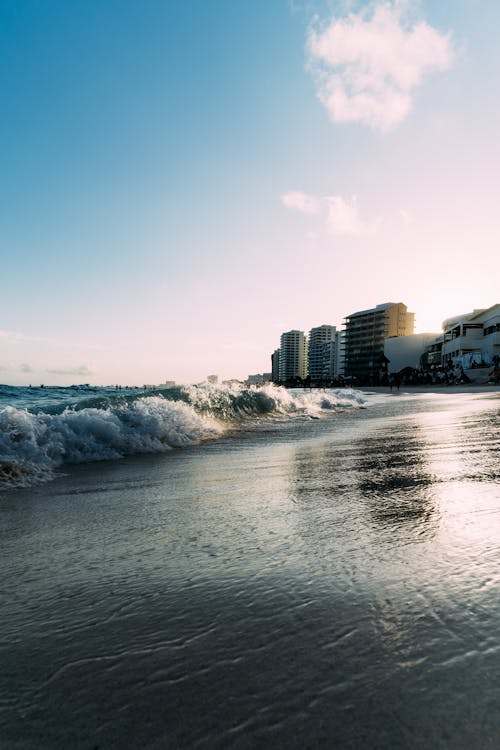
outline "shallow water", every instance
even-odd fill
[[[210,444],[168,454],[77,466],[48,486],[4,493],[0,498],[2,620],[0,630],[0,735],[5,748],[277,748],[496,748],[500,746],[500,575],[498,551],[500,537],[499,396],[372,396],[367,410],[336,414],[332,419],[283,424],[273,423]]]

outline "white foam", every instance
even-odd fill
[[[64,464],[114,459],[134,454],[159,453],[217,438],[229,424],[233,429],[247,418],[294,415],[316,416],[335,409],[363,405],[362,395],[354,391],[324,391],[288,390],[270,385],[261,388],[238,386],[204,386],[187,387],[180,392],[181,400],[172,400],[160,395],[111,400],[106,408],[67,408],[60,414],[33,413],[10,406],[0,409],[0,487],[25,486],[50,479],[54,470]]]

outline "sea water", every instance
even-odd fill
[[[7,748],[493,748],[500,746],[500,576],[497,556],[500,537],[499,394],[375,395],[344,392],[266,394],[266,409],[252,407],[253,392],[228,395],[223,390],[170,400],[180,401],[201,420],[208,433],[182,447],[144,455],[144,451],[128,451],[129,456],[51,465],[52,481],[28,487],[0,491],[2,618],[0,624],[0,745]],[[134,416],[138,429],[149,423],[148,435],[158,435],[158,410]],[[115,402],[69,406],[70,414],[96,409],[115,415],[119,405]],[[53,413],[25,411],[31,417],[59,416],[65,422],[67,406]],[[162,397],[135,394],[123,407]],[[126,419],[119,456],[124,456],[130,444]]]
[[[54,470],[63,465],[120,458],[129,455],[164,452],[171,449],[202,443],[219,437],[226,432],[247,429],[260,418],[316,417],[334,410],[363,405],[362,395],[351,390],[308,391],[304,390],[290,391],[271,385],[258,388],[239,385],[217,386],[203,385],[146,390],[73,386],[68,388],[44,387],[35,388],[0,386],[0,487],[33,485],[53,478]]]

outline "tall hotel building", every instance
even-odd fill
[[[336,375],[337,354],[336,339],[336,327],[331,325],[322,325],[311,329],[308,339],[308,372],[312,383],[319,383],[323,381],[333,379]]]
[[[371,309],[356,312],[346,317],[345,322],[345,372],[346,376],[356,377],[359,381],[378,382],[379,374],[384,366],[384,344],[387,339],[394,336],[406,336],[414,333],[414,313],[407,312],[407,307],[402,303],[383,303]]]
[[[280,349],[276,349],[271,356],[272,376],[272,381],[276,383],[280,381],[279,367],[280,365]]]
[[[303,331],[296,330],[292,330],[282,334],[280,339],[279,362],[279,381],[284,382],[291,379],[298,378],[304,379],[307,375],[307,340]]]

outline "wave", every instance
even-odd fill
[[[313,391],[289,390],[271,385],[259,387],[201,385],[157,390],[147,395],[143,393],[114,396],[104,395],[88,398],[75,404],[63,403],[41,412],[37,406],[31,410],[7,406],[0,410],[0,488],[31,486],[51,479],[62,465],[121,458],[129,455],[159,453],[216,439],[228,429],[237,429],[243,425],[251,426],[251,419],[297,417],[318,417],[333,410],[363,405],[362,395],[352,390],[332,391]]]

